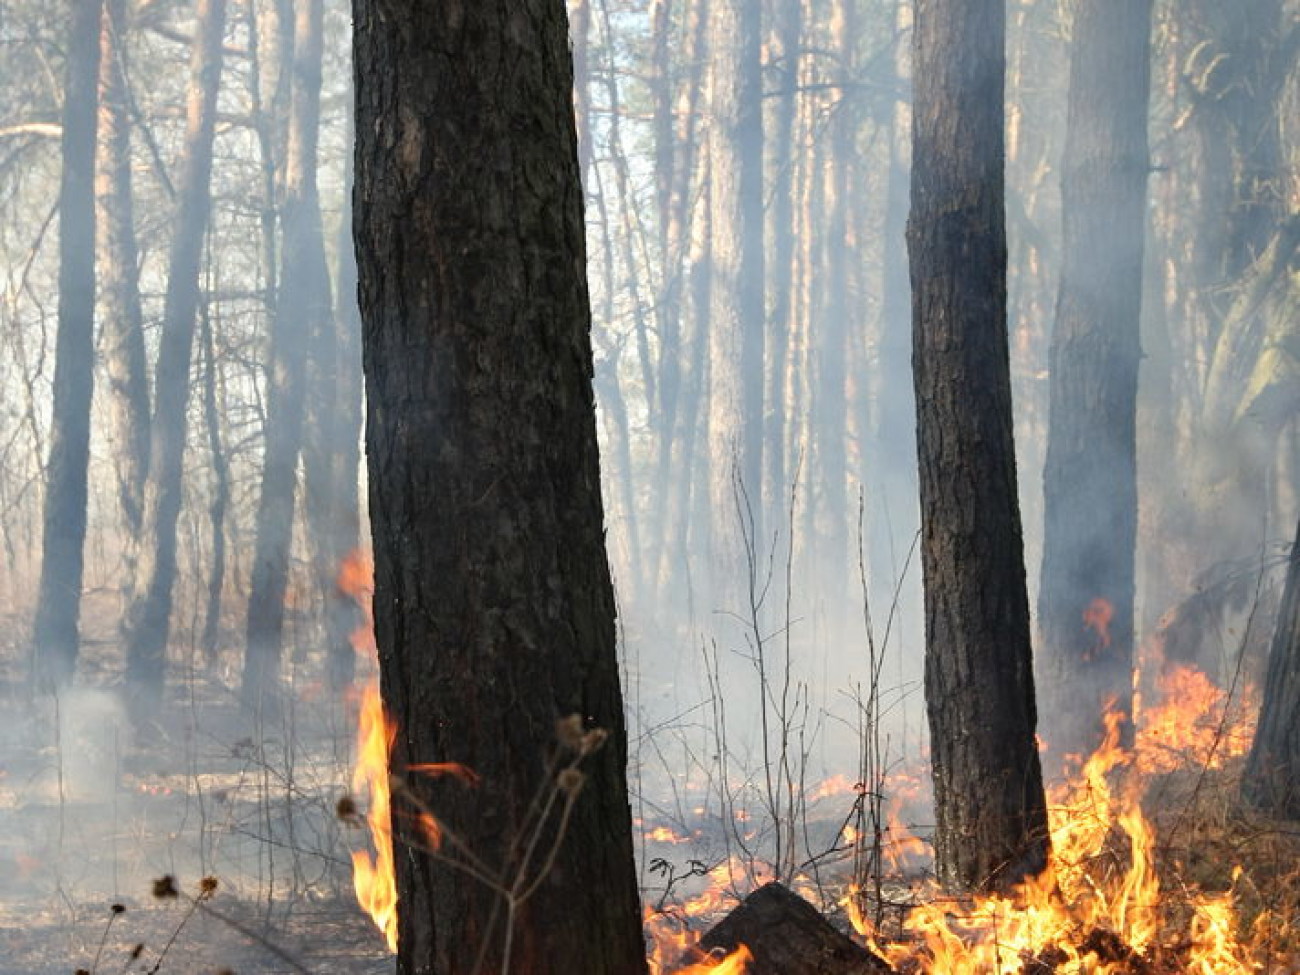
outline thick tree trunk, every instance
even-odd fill
[[[322,0],[295,0],[290,112],[281,216],[282,226],[281,271],[270,345],[270,363],[265,436],[265,454],[256,520],[256,536],[248,610],[241,702],[248,710],[273,714],[278,707],[285,602],[294,522],[298,463],[302,445],[308,351],[313,339],[332,327],[332,305],[316,178],[320,109]]]
[[[1048,843],[1045,802],[1034,736],[1036,722],[1029,626],[1013,444],[1006,313],[1006,251],[1003,206],[1003,6],[1000,0],[917,0],[915,31],[912,205],[908,234],[913,300],[914,350],[927,644],[925,674],[936,810],[936,869],[941,883],[950,888],[1002,887],[1044,868]]]
[[[151,430],[150,473],[147,486],[137,588],[124,623],[127,658],[126,678],[138,702],[146,709],[161,702],[177,559],[176,529],[182,503],[182,480],[194,331],[200,294],[198,273],[210,211],[210,182],[217,95],[220,83],[226,0],[197,0],[195,32],[191,57],[186,126],[179,166],[175,231],[169,256],[168,281],[155,377],[155,403]]]
[[[1243,776],[1242,791],[1246,801],[1273,816],[1300,821],[1300,531],[1298,527],[1296,540],[1292,547],[1283,597],[1269,657],[1262,706],[1255,736]]]
[[[750,531],[759,550],[754,557],[761,562],[767,547],[762,526],[763,349],[765,328],[762,173],[761,3],[757,0],[719,0],[712,6],[712,112],[710,186],[713,270],[709,322],[709,375],[708,440],[710,453],[711,563],[715,608],[748,612],[741,589],[732,581],[746,577],[746,553],[741,531]],[[736,498],[741,487],[748,496],[747,501]],[[741,524],[751,514],[752,528]]]
[[[83,549],[86,527],[87,481],[93,372],[94,264],[95,217],[94,200],[94,170],[101,5],[99,0],[75,0],[68,26],[61,152],[62,169],[59,196],[59,293],[51,433],[42,535],[43,554],[33,634],[33,674],[37,687],[51,691],[72,681],[79,649],[79,615],[83,574]]]
[[[126,21],[124,0],[106,0],[101,32],[99,135],[96,184],[98,250],[103,353],[107,374],[113,450],[123,531],[123,558],[122,591],[129,595],[134,585],[137,548],[143,520],[143,500],[149,460],[149,393],[135,232],[131,164],[130,118],[124,60]]]
[[[1039,603],[1041,697],[1050,703],[1045,731],[1054,757],[1089,754],[1104,738],[1103,712],[1109,706],[1132,716],[1136,507],[1136,410],[1147,172],[1147,104],[1151,10],[1150,0],[1082,0],[1075,10],[1062,190],[1064,219],[1063,263],[1051,350],[1050,410],[1044,485],[1045,525]]]
[[[397,858],[400,974],[463,975],[482,971],[638,973],[645,971],[625,781],[626,743],[613,625],[613,598],[604,551],[584,265],[584,232],[564,4],[559,0],[481,0],[432,4],[402,0],[386,4],[356,3],[357,153],[356,227],[368,393],[367,445],[376,567],[375,611],[384,697],[400,729],[391,759],[407,790],[436,813],[448,838],[438,856],[421,849],[404,814],[395,823],[409,844]],[[478,785],[422,775],[412,766],[445,760],[469,765],[481,776]],[[557,778],[557,768],[595,727],[609,733],[603,747]],[[576,716],[557,736],[557,720]]]

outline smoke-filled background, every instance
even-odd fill
[[[352,727],[345,688],[370,672],[348,639],[361,618],[340,575],[349,552],[365,546],[359,339],[349,228],[350,9],[318,0],[107,0],[87,46],[65,4],[2,0],[0,109],[0,606],[6,617],[4,692],[11,725],[0,738],[0,808],[8,889],[67,901],[118,895],[151,874],[226,872],[261,899],[340,886],[331,790],[346,778]],[[570,3],[609,553],[618,592],[638,817],[684,826],[791,814],[828,779],[841,775],[838,796],[924,755],[923,656],[907,252],[911,4],[889,0],[586,0]],[[1153,28],[1138,412],[1137,635],[1225,680],[1270,630],[1279,559],[1298,516],[1297,210],[1300,204],[1295,4],[1284,0],[1160,0]],[[1008,282],[1015,425],[1031,605],[1041,560],[1051,341],[1062,247],[1061,181],[1072,4],[1011,0],[1006,61]],[[77,398],[55,374],[77,358],[90,378],[88,496],[68,502],[51,480]],[[96,118],[93,230],[60,211],[66,126]],[[93,335],[62,351],[61,247],[87,247],[95,277]],[[76,699],[30,694],[29,677],[66,643],[77,609]],[[84,576],[72,592],[50,575],[49,539],[85,513]],[[71,65],[98,51],[91,115],[75,113]],[[278,687],[265,727],[237,717],[271,685]],[[174,799],[160,821],[139,798],[157,785]],[[56,823],[44,813],[78,800],[96,813]],[[87,840],[111,804],[114,847]],[[314,797],[303,824],[283,816],[302,791]]]

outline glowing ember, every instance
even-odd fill
[[[369,685],[363,694],[359,722],[357,763],[353,773],[352,786],[355,793],[369,795],[369,807],[366,817],[375,851],[374,860],[366,850],[353,851],[354,886],[359,903],[385,935],[390,951],[397,952],[396,890],[390,812],[390,792],[388,766],[389,753],[395,736],[395,727],[387,721],[377,688]],[[431,823],[433,836],[437,836],[436,823]],[[426,839],[430,836],[426,826]]]
[[[1095,597],[1083,611],[1082,617],[1085,626],[1096,633],[1099,641],[1098,650],[1108,648],[1111,643],[1110,626],[1114,613],[1113,605],[1107,600],[1101,597]]]

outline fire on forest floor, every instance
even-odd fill
[[[1053,858],[1049,871],[1010,896],[956,900],[939,895],[923,871],[925,843],[896,821],[888,825],[885,862],[891,872],[875,885],[853,877],[849,865],[858,835],[845,825],[817,869],[784,880],[830,915],[852,925],[862,940],[906,975],[1040,975],[1088,972],[1100,975],[1190,973],[1300,972],[1300,832],[1243,811],[1236,797],[1240,768],[1249,743],[1254,705],[1227,706],[1225,694],[1190,667],[1171,667],[1161,676],[1155,705],[1143,711],[1134,750],[1118,746],[1119,715],[1109,718],[1110,736],[1073,779],[1051,791]],[[702,831],[659,823],[639,823],[646,840],[660,854],[654,861],[669,877],[663,896],[646,908],[646,926],[652,972],[744,972],[744,959],[734,955],[718,967],[675,968],[687,947],[744,895],[771,877],[769,868],[755,857],[705,861],[689,856]],[[819,787],[826,797],[853,791],[845,779]],[[371,778],[369,789],[383,788],[383,778]]]

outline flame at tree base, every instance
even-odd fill
[[[384,935],[391,952],[397,952],[397,900],[390,812],[391,800],[388,766],[389,753],[395,736],[395,727],[386,719],[377,687],[370,685],[363,692],[359,717],[358,756],[352,779],[353,793],[370,796],[366,818],[375,852],[374,858],[365,850],[352,851],[354,887],[358,901]]]

